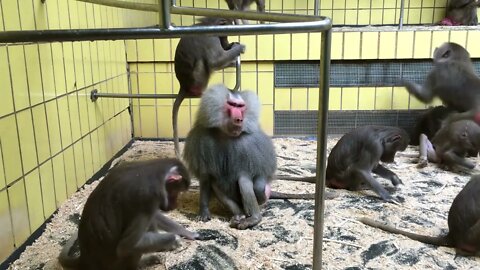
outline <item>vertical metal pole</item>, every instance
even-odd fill
[[[326,138],[327,136],[327,120],[329,97],[329,83],[330,61],[331,33],[331,29],[322,32],[321,43],[320,77],[319,102],[318,111],[317,134],[317,150],[316,181],[315,202],[314,225],[314,238],[313,261],[313,270],[322,270],[322,250],[324,217],[325,199],[324,201],[325,191],[326,150],[327,146]]]
[[[405,6],[404,4],[405,0],[401,0],[400,12],[399,25],[399,29],[400,31],[403,27],[404,11],[404,6]]]
[[[319,14],[319,1],[321,0],[314,0],[314,16],[318,16]]]
[[[171,0],[158,0],[159,10],[159,24],[160,28],[167,29],[170,27],[170,8],[172,4]]]
[[[236,71],[236,83],[233,89],[233,91],[237,91],[241,90],[241,59],[239,55],[236,59],[235,65]]]

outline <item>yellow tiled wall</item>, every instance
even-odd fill
[[[129,101],[121,99],[100,99],[94,103],[90,101],[90,90],[95,89],[105,92],[128,93],[128,81],[124,41],[106,41],[88,42],[61,42],[34,44],[0,44],[0,262],[4,260],[18,247],[73,193],[81,186],[123,147],[131,138],[131,120],[127,109]],[[87,4],[71,0],[47,0],[44,4],[39,0],[32,1],[20,0],[1,0],[0,5],[0,31],[122,27],[156,24],[156,15]],[[156,2],[152,0],[143,2]]]
[[[246,45],[246,53],[242,55],[242,89],[257,91],[262,103],[261,124],[268,134],[273,135],[273,116],[275,110],[318,110],[318,88],[274,88],[274,60],[319,60],[321,34],[317,33],[272,35],[231,37],[229,41],[239,41]],[[378,59],[430,59],[434,49],[446,41],[456,42],[467,48],[474,59],[480,57],[480,48],[476,45],[480,40],[480,31],[454,30],[426,30],[384,31],[371,29],[367,32],[337,29],[333,29],[331,54],[333,60]],[[147,40],[127,41],[127,60],[130,66],[132,83],[132,93],[178,93],[179,85],[174,73],[173,61],[174,53],[178,39],[170,40]],[[425,108],[425,105],[412,96],[402,87],[330,87],[329,110],[359,110],[418,109]],[[148,138],[171,138],[171,107],[174,100],[133,100],[134,124],[134,136]],[[181,137],[186,136],[194,120],[198,99],[187,100],[182,105],[179,116],[179,133]],[[223,82],[231,88],[235,85],[235,70],[231,68],[213,74],[210,84]],[[157,124],[151,126],[151,120]],[[432,104],[439,104],[438,100]]]
[[[393,25],[399,23],[401,2],[400,0],[318,0],[319,4],[319,14],[325,16],[330,17],[335,25]],[[403,21],[405,25],[412,24],[430,24],[439,22],[445,15],[445,9],[447,0],[405,0]],[[314,0],[265,0],[265,10],[271,12],[314,15]],[[196,7],[227,8],[225,1],[221,0],[177,0],[177,4],[181,6]],[[172,15],[172,19],[178,25],[188,25],[193,24],[194,20],[191,16]],[[256,9],[255,5],[252,5],[251,9]]]

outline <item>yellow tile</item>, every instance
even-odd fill
[[[370,15],[370,24],[375,25],[379,25],[383,24],[383,15],[382,17],[383,10],[381,9],[373,9],[375,10],[371,10]]]
[[[154,53],[153,57],[155,57],[149,60],[151,60],[155,59],[155,61],[171,61],[174,59],[174,55],[171,55],[170,39],[155,39],[154,42]]]
[[[339,10],[338,9],[334,9],[331,16],[333,24],[345,24],[345,13],[343,9]],[[338,2],[340,1],[335,1]]]
[[[241,56],[242,61],[252,61],[256,60],[257,45],[256,40],[257,42],[257,36],[241,36],[240,39],[240,43],[244,45],[245,45],[246,49],[245,52]]]
[[[406,24],[416,24],[420,23],[420,9],[410,9],[408,13],[408,17],[406,21]]]
[[[379,53],[379,58],[382,59],[388,59],[393,58],[395,57],[396,37],[396,32],[380,32]]]
[[[433,56],[433,52],[435,48],[441,46],[444,42],[448,42],[449,38],[449,32],[445,31],[433,31],[432,34],[432,47],[431,52],[429,58],[432,58]]]
[[[76,1],[68,1],[68,7],[70,16],[69,18],[71,26],[71,29],[80,29],[79,23],[80,17],[77,12],[81,3]]]
[[[257,64],[258,70],[258,72],[273,72],[274,68],[273,66],[273,62],[261,62]]]
[[[133,123],[134,137],[141,137],[141,127],[140,122],[141,124],[141,119],[139,111],[139,106],[134,104],[132,107]]]
[[[334,32],[332,33],[331,50],[331,58],[332,60],[343,59],[343,44],[344,46],[343,37],[343,33],[341,32]]]
[[[430,48],[431,50],[431,45],[432,35],[430,31],[416,31],[415,34],[415,43],[414,54],[414,58],[429,58],[431,57],[431,53]]]
[[[330,87],[329,92],[329,110],[340,110],[342,101],[342,88]]]
[[[85,160],[84,165],[85,163],[85,170],[86,180],[92,176],[95,172],[93,169],[93,164],[91,140],[90,136],[83,137],[82,144],[84,152]]]
[[[13,232],[12,227],[11,220],[9,212],[9,207],[7,195],[7,191],[0,191],[0,242],[2,243],[2,247],[0,250],[0,260],[5,261],[15,249],[14,244]]]
[[[321,34],[319,33],[309,33],[309,38],[308,55],[308,59],[320,59],[321,53]]]
[[[247,72],[242,72],[241,81],[241,88],[244,90],[253,90],[255,91],[257,89],[257,73],[251,72],[245,73]],[[267,92],[270,92],[271,94],[271,89],[263,89]],[[272,80],[273,82],[273,78],[271,78]],[[260,74],[260,73],[258,74],[259,76]]]
[[[37,166],[36,153],[34,134],[33,127],[33,123],[30,110],[27,110],[17,113],[17,120],[19,132],[19,136],[23,166],[25,172],[30,170]]]
[[[81,136],[81,128],[80,126],[81,120],[80,120],[82,116],[79,112],[79,99],[76,94],[69,94],[68,97],[69,109],[71,124],[72,141],[74,141],[78,140]]]
[[[29,217],[27,206],[27,201],[25,195],[25,186],[24,179],[21,179],[8,188],[8,194],[12,219],[15,246],[17,247],[24,243],[30,234]]]
[[[363,88],[359,88],[359,102],[358,109],[361,110],[374,110],[375,108],[375,88],[373,87],[367,87]]]
[[[97,130],[98,142],[99,160],[99,164],[96,170],[98,171],[106,162],[108,160],[107,153],[107,146],[106,148],[107,143],[105,137],[105,126],[107,125],[101,125]]]
[[[291,59],[290,53],[291,49],[291,43],[290,34],[280,34],[274,36],[274,40],[275,44],[274,49],[275,47],[275,60],[287,60]],[[261,53],[261,51],[258,52]]]
[[[35,30],[34,14],[33,9],[33,5],[27,1],[18,1],[19,10],[22,30]]]
[[[371,0],[371,2],[370,7],[373,8],[383,8],[384,2],[384,0]]]
[[[392,109],[392,88],[390,87],[377,87],[376,90],[376,96],[375,109],[377,110],[388,109]]]
[[[6,47],[0,47],[0,80],[2,83],[2,98],[0,98],[0,117],[7,114],[13,112],[13,102],[11,85],[9,68],[7,56],[7,51]]]
[[[149,39],[145,39],[143,40],[137,40],[137,53],[138,61],[152,61],[154,58],[153,53],[154,55],[153,40]]]
[[[66,186],[64,162],[63,157],[63,153],[61,153],[53,158],[52,157],[54,186],[55,190],[56,205],[59,206],[67,199],[67,193]]]
[[[320,11],[327,9],[332,9],[333,7],[333,1],[319,1],[319,5]]]
[[[393,8],[398,7],[400,6],[398,2],[399,1],[391,0],[384,0],[384,8]],[[424,0],[424,3],[429,1],[431,0]]]
[[[293,88],[291,91],[291,110],[307,110],[308,104],[308,89],[304,88]]]
[[[176,49],[178,45],[178,43],[180,39],[178,38],[173,38],[175,39],[171,39],[171,55],[174,56],[175,54]]]
[[[470,54],[471,59],[472,58],[476,58],[480,57],[480,46],[475,46],[477,45],[479,40],[480,40],[480,31],[469,31],[468,34],[468,40],[465,48],[467,49]]]
[[[370,10],[368,9],[359,10],[358,11],[358,24],[361,25],[365,25],[370,24]],[[362,33],[366,33],[368,32],[364,32]]]
[[[40,182],[40,178],[38,169],[36,169],[29,174],[25,176],[25,182],[27,201],[28,205],[28,209],[30,224],[30,231],[34,231],[42,225],[44,221],[43,204],[42,199],[42,195]],[[48,196],[47,194],[44,195]]]
[[[94,43],[90,43],[90,52],[91,64],[91,68],[93,83],[97,83],[100,82],[100,72],[99,68],[98,49],[98,43],[92,42]]]
[[[156,138],[157,136],[157,123],[155,107],[149,106],[141,106],[140,108],[141,122],[141,126],[142,130],[141,131],[142,137],[151,138]]]
[[[396,54],[396,58],[405,59],[411,59],[413,56],[413,51],[415,46],[414,43],[414,34],[417,32],[409,31],[399,31],[397,35],[397,44],[396,48],[397,50]]]
[[[50,146],[51,154],[54,155],[60,151],[62,146],[61,145],[60,127],[59,124],[58,111],[56,101],[53,101],[46,103],[47,119],[48,123],[48,127],[50,142]]]
[[[70,25],[70,21],[68,9],[68,1],[58,1],[58,8],[60,12],[58,12],[58,14],[60,26],[61,29],[68,29],[70,28],[69,23]]]
[[[54,75],[52,62],[51,49],[50,44],[39,44],[40,60],[42,76],[43,88],[45,101],[51,99],[55,97],[55,90]]]
[[[56,209],[55,192],[53,174],[52,166],[52,162],[49,160],[39,167],[41,182],[41,188],[43,196],[43,210],[45,217],[49,217]]]
[[[399,21],[397,17],[400,12],[398,11],[400,10],[390,9],[384,9],[383,14],[383,24],[398,24],[398,20]]]
[[[35,105],[43,101],[43,97],[42,80],[41,76],[38,49],[38,45],[25,45],[25,52],[26,62],[29,64],[26,66],[27,72],[28,81],[30,96],[31,105]]]
[[[273,58],[273,51],[274,53],[273,46],[273,35],[259,35],[261,36],[257,36],[257,45],[258,43],[257,52],[257,60],[272,60]]]
[[[431,8],[427,8],[423,7],[421,13],[421,19],[420,23],[425,24],[436,22],[434,19],[433,14],[434,16],[433,11],[435,9]]]
[[[158,138],[173,138],[172,123],[171,121],[172,115],[171,107],[167,106],[158,106],[157,109],[158,129],[157,133]],[[179,126],[183,125],[182,130],[186,130],[190,128],[190,126],[188,122],[188,126],[183,124],[185,121],[178,119]],[[186,114],[188,110],[184,110],[184,114]],[[183,138],[186,134],[184,132],[182,136]],[[186,107],[182,106],[182,110]]]
[[[409,105],[408,99],[409,95],[408,91],[403,87],[395,87],[393,90],[393,102],[392,109],[401,110],[408,109]]]
[[[75,161],[74,152],[72,147],[68,147],[63,153],[64,154],[65,170],[65,176],[66,184],[67,196],[71,196],[74,192],[75,193],[78,187],[77,183],[75,167]]]
[[[58,112],[60,127],[62,145],[64,148],[69,146],[72,142],[72,135],[71,122],[69,114],[68,100],[67,96],[64,96],[64,97],[57,99],[58,105]]]
[[[88,105],[91,101],[87,95],[90,91],[85,90],[78,93],[78,108],[79,120],[80,121],[76,120],[80,126],[80,130],[77,130],[79,131],[81,136],[85,135],[86,134],[90,131],[89,123],[88,110]]]
[[[308,106],[307,110],[318,110],[319,100],[319,89],[317,88],[308,88]]]
[[[36,145],[37,145],[38,163],[42,163],[50,157],[50,150],[48,138],[48,134],[46,114],[44,105],[40,105],[32,108],[35,137]]]
[[[362,32],[362,44],[361,49],[362,59],[377,59],[378,57],[378,50],[379,32]]]
[[[273,104],[274,100],[274,91],[273,78],[273,74],[271,73],[258,73],[258,78],[259,82],[262,86],[258,88],[257,93],[259,99],[262,104]],[[243,89],[248,90],[255,91],[256,87],[247,87],[246,84],[243,88]],[[244,85],[243,82],[242,85]]]
[[[292,34],[292,45],[291,54],[292,60],[304,60],[308,58],[308,54],[309,48],[308,49],[309,39],[309,34],[307,33],[302,33],[300,34]]]
[[[20,23],[19,13],[18,8],[17,1],[9,0],[11,1],[2,1],[2,7],[5,30],[9,31],[14,30],[21,30]]]
[[[277,88],[276,87],[274,96],[275,96],[274,110],[291,110],[291,89],[289,88]]]
[[[273,105],[262,105],[261,112],[259,120],[262,130],[269,136],[273,136],[274,126],[274,112]]]
[[[412,95],[410,95],[409,98],[409,103],[410,101],[409,108],[410,109],[423,109],[427,106],[425,104],[416,98]]]
[[[105,64],[105,47],[106,41],[97,41],[97,45],[98,61],[99,81],[103,81],[107,79],[106,75]]]
[[[9,184],[18,178],[22,175],[22,174],[19,143],[17,135],[17,131],[16,124],[14,115],[0,119],[0,130],[3,132],[0,132],[0,141],[2,144],[2,148],[3,156],[9,158],[5,158],[4,162],[5,167],[6,183]]]
[[[467,39],[467,31],[450,31],[450,37],[449,41],[452,42],[454,42],[460,44],[461,46],[465,46]]]
[[[91,56],[90,43],[85,42],[81,42],[82,49],[83,53],[83,61],[84,59],[83,65],[85,77],[85,85],[91,85],[93,81],[92,67],[90,66],[92,65]]]
[[[2,147],[0,143],[0,190],[1,190],[6,187],[6,177],[4,173],[4,168],[3,163],[4,165],[3,156]]]
[[[55,82],[56,94],[57,96],[66,93],[66,86],[64,65],[63,52],[62,44],[60,43],[51,43],[52,49],[52,53],[54,70]]]
[[[361,36],[359,32],[346,32],[344,35],[344,50],[343,55],[344,59],[359,59],[360,57],[360,50]]]
[[[8,48],[9,59],[12,83],[15,105],[15,109],[18,110],[25,108],[29,106],[29,99],[28,92],[27,79],[24,54],[23,50],[23,46],[17,45]]]
[[[358,108],[358,96],[359,88],[349,87],[347,88],[343,88],[342,91],[342,102],[341,109],[344,110],[357,110]]]
[[[70,92],[77,89],[75,78],[74,58],[73,51],[73,47],[71,42],[67,42],[63,43],[63,49],[64,53],[63,55],[65,72],[65,76],[66,88],[67,92]]]
[[[49,29],[59,29],[60,27],[60,25],[58,13],[58,6],[57,1],[49,1],[50,2],[46,3],[48,20],[49,25]]]
[[[358,20],[358,10],[356,9],[352,9],[354,10],[346,10],[345,13],[345,24],[350,25],[356,25]]]

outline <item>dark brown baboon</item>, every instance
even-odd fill
[[[395,187],[402,183],[398,176],[393,172],[379,164],[379,161],[391,163],[394,159],[396,152],[405,150],[408,145],[409,139],[408,134],[402,129],[397,127],[375,126],[362,126],[344,135],[333,148],[328,158],[328,162],[326,172],[326,185],[331,188],[336,188],[352,190],[358,190],[360,186],[364,183],[368,185],[384,200],[388,202],[396,202],[396,200],[386,191],[384,187],[373,178],[372,172],[382,177],[390,180]]]
[[[448,224],[449,230],[448,234],[435,237],[421,235],[404,231],[378,222],[368,218],[361,218],[360,221],[365,224],[389,232],[403,235],[414,240],[433,245],[452,247],[456,248],[459,254],[466,255],[471,255],[478,256],[480,249],[480,197],[477,195],[480,194],[480,175],[474,175],[471,179],[454,199],[448,214]]]
[[[446,106],[461,113],[453,113],[447,117],[445,123],[450,123],[458,120],[467,119],[480,123],[480,79],[475,72],[468,51],[458,44],[449,42],[435,49],[433,58],[434,66],[423,85],[420,85],[412,82],[404,81],[404,85],[409,92],[424,103],[428,103],[432,101],[434,97],[438,96]]]
[[[258,12],[265,12],[265,0],[226,0],[228,6],[230,10],[248,11],[251,4],[254,2],[256,3]],[[242,20],[243,24],[248,24],[248,21],[246,20],[235,19],[235,23],[238,25]]]
[[[175,235],[183,236],[188,239],[194,239],[198,237],[196,233],[188,231],[184,227],[163,215],[161,211],[169,211],[176,207],[177,196],[182,192],[187,190],[190,184],[190,180],[187,170],[179,160],[173,159],[156,159],[147,161],[127,162],[112,168],[105,178],[101,181],[88,198],[83,210],[78,232],[78,238],[74,235],[63,248],[59,256],[59,260],[63,267],[86,270],[100,270],[109,269],[113,270],[130,269],[137,269],[142,255],[145,253],[172,250],[180,245]],[[71,256],[70,250],[77,239],[80,251],[80,256]],[[167,231],[167,233],[159,233],[158,228]]]
[[[410,134],[410,145],[419,145],[419,140],[420,134],[425,134],[430,141],[434,136],[437,132],[442,126],[442,123],[451,113],[456,112],[452,109],[444,106],[437,106],[428,109],[419,116],[416,122],[415,126]]]
[[[458,165],[470,169],[474,168],[475,164],[465,159],[466,154],[477,154],[480,149],[480,126],[471,120],[460,120],[445,125],[439,130],[430,142],[426,136],[422,134],[420,137],[420,156],[419,167],[425,167],[429,161],[437,163],[441,163],[451,167]]]
[[[175,73],[180,85],[180,89],[173,106],[172,113],[172,121],[175,151],[177,158],[180,156],[178,137],[178,112],[181,104],[185,97],[200,97],[207,86],[212,73],[217,70],[223,69],[233,64],[236,58],[245,51],[245,46],[235,42],[229,43],[226,36],[211,36],[210,35],[196,35],[186,36],[181,38],[176,49],[174,62],[175,66]],[[225,25],[232,24],[232,20],[217,18],[203,18],[198,25]]]
[[[478,25],[477,10],[478,6],[480,6],[480,1],[476,0],[450,0],[447,6],[446,17],[439,23],[442,25],[452,26],[459,25]]]

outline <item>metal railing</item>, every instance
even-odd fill
[[[266,13],[231,11],[216,9],[177,7],[167,0],[159,0],[158,5],[143,4],[143,10],[159,12],[160,22],[160,27],[128,28],[121,28],[53,30],[9,31],[0,32],[0,43],[27,43],[50,42],[108,40],[146,39],[159,38],[176,38],[189,35],[251,35],[283,33],[322,32],[321,44],[319,97],[317,147],[317,168],[314,232],[313,269],[317,270],[322,268],[322,248],[324,216],[325,175],[326,161],[326,128],[328,105],[331,34],[332,22],[328,17],[300,15],[290,15],[278,13]],[[245,25],[199,26],[175,27],[170,24],[170,13],[174,14],[208,16],[275,22],[283,22],[271,24]],[[100,97],[109,98],[173,98],[177,95],[144,95],[100,93],[92,91],[91,98],[95,99]],[[81,0],[95,3],[108,2],[110,6],[120,7],[123,1],[109,0]],[[235,87],[240,88],[239,83]]]

